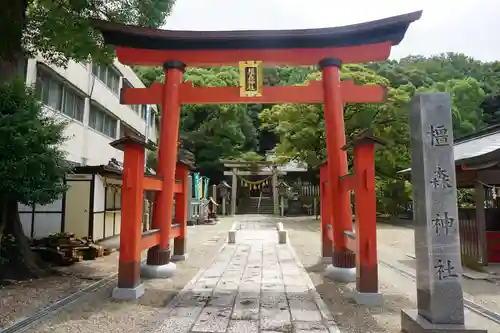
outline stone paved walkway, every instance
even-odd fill
[[[224,246],[208,268],[200,272],[178,295],[168,306],[163,314],[162,323],[152,332],[187,333],[203,332],[208,333],[289,333],[330,333],[339,332],[322,301],[316,292],[309,277],[290,246],[277,244],[277,231],[271,218],[246,216],[244,221],[239,223],[236,244]]]

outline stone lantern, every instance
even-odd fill
[[[286,182],[282,181],[276,186],[276,187],[280,196],[286,196],[290,188],[290,187]]]
[[[223,216],[226,215],[226,200],[229,198],[231,186],[226,183],[228,182],[223,181],[216,187],[219,189],[220,195],[222,198],[222,214]]]
[[[276,187],[277,190],[280,197],[280,215],[283,216],[284,216],[284,199],[288,192],[290,188],[290,187],[286,182],[282,181],[280,181],[280,182]]]

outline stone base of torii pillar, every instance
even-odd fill
[[[325,276],[326,276],[335,281],[348,283],[349,282],[355,282],[356,280],[356,267],[350,268],[336,267],[332,265],[328,265],[325,270]]]
[[[149,265],[145,263],[144,262],[141,266],[141,276],[149,278],[168,278],[173,276],[176,270],[176,264],[172,262],[167,263],[169,264],[161,265]]]

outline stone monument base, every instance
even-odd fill
[[[426,320],[426,319],[419,315],[417,310],[401,310],[401,328],[402,332],[407,333],[447,333],[487,333],[487,330],[468,327],[465,325],[455,325],[433,324]]]
[[[116,300],[134,300],[138,299],[144,295],[145,291],[144,283],[143,285],[142,283],[133,288],[123,288],[115,287],[113,290],[112,294],[112,298]]]
[[[163,265],[149,265],[145,264],[145,263],[141,265],[141,275],[148,278],[168,278],[174,275],[176,268],[176,267],[175,263],[171,262],[170,263]]]
[[[188,254],[186,253],[184,254],[177,254],[177,255],[175,254],[172,256],[170,260],[174,262],[180,261],[184,261],[188,259]]]
[[[355,282],[356,280],[356,268],[350,268],[336,267],[332,265],[328,265],[325,270],[325,276],[335,281],[344,282]]]

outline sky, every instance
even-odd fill
[[[177,0],[173,11],[163,28],[173,30],[231,30],[290,29],[317,28],[341,26],[369,21],[419,10],[423,10],[422,18],[411,25],[404,40],[392,50],[391,58],[397,59],[412,54],[430,55],[445,52],[460,52],[483,61],[500,60],[500,0],[345,0],[341,1],[335,0]]]

